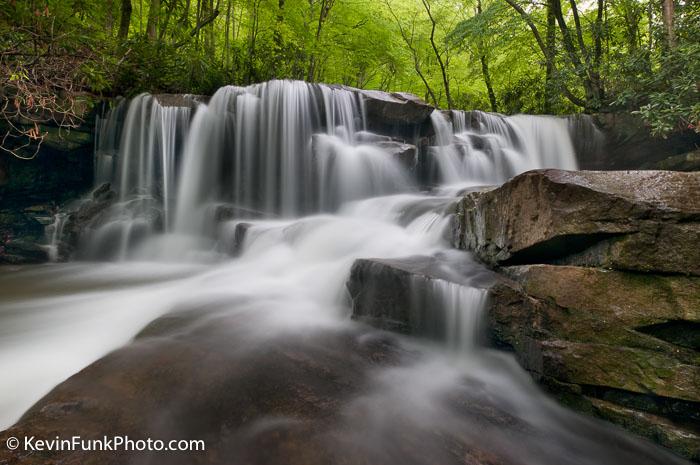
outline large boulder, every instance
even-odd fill
[[[447,257],[418,256],[399,259],[361,259],[355,261],[347,285],[352,300],[353,318],[382,329],[445,341],[454,347],[468,347],[469,334],[461,334],[462,340],[455,341],[455,333],[461,325],[453,317],[478,314],[483,306],[488,338],[495,347],[514,353],[521,366],[547,390],[568,406],[612,422],[663,445],[692,460],[700,459],[700,414],[700,354],[700,278],[691,276],[651,275],[569,266],[539,265],[502,267],[500,276],[472,264],[462,254],[460,270],[457,256]],[[480,289],[490,287],[487,300],[479,296]]]
[[[338,87],[349,90],[359,95],[366,112],[366,123],[369,130],[383,134],[399,137],[414,137],[418,135],[426,135],[431,133],[433,129],[429,118],[435,108],[420,98],[412,94],[401,92],[387,92],[376,90],[359,89],[345,86]]]
[[[700,337],[700,278],[687,276],[647,275],[571,266],[527,265],[503,268],[506,277],[492,288],[487,315],[490,336],[495,345],[513,351],[521,364],[534,378],[569,405],[609,420],[658,442],[693,460],[700,461],[700,355],[697,351]]]
[[[700,173],[687,173],[660,171],[600,172],[591,171],[571,172],[559,170],[538,170],[521,174],[498,189],[468,194],[461,203],[457,240],[460,247],[473,250],[484,262],[494,265],[541,263],[575,264],[645,272],[677,273],[700,275],[700,191]]]
[[[428,119],[435,108],[414,95],[400,92],[389,93],[381,91],[371,90],[357,90],[363,98],[368,118],[389,125],[420,125]]]
[[[662,444],[690,459],[700,461],[700,354],[700,230],[700,173],[657,171],[620,172],[539,170],[522,174],[500,187],[466,194],[459,205],[455,241],[460,248],[473,250],[482,261],[497,268],[502,278],[491,290],[487,314],[490,339],[496,346],[514,352],[521,365],[544,386],[570,406],[618,424]]]

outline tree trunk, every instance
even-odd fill
[[[255,65],[256,43],[259,22],[258,11],[260,3],[260,0],[253,0],[252,5],[253,9],[252,14],[252,23],[249,34],[248,43],[247,72],[247,84],[252,83],[256,77]]]
[[[419,76],[426,88],[426,92],[432,101],[433,105],[437,108],[438,103],[433,91],[421,70],[418,52],[413,45],[413,32],[415,29],[415,18],[413,19],[414,23],[411,29],[411,36],[408,35],[400,20],[391,7],[389,0],[385,0],[385,4],[396,22],[400,32],[400,34],[407,46],[411,52],[414,64],[414,68],[418,76]],[[427,95],[425,100],[428,100]]]
[[[554,56],[549,54],[547,47],[537,27],[527,12],[514,0],[505,0],[514,10],[518,12],[521,17],[526,23],[530,29],[537,43],[547,62],[553,68],[551,69],[556,70],[556,63],[554,60]],[[587,103],[585,100],[575,95],[565,85],[561,85],[561,90],[565,97],[571,101],[575,105],[585,108]],[[555,17],[558,21],[558,15],[556,14],[557,6],[561,7],[557,0],[550,0],[550,8],[555,13]]]
[[[160,44],[164,38],[173,15],[175,9],[177,5],[177,1],[171,1],[168,6],[164,23],[163,23],[158,35],[158,40]]]
[[[147,35],[150,40],[155,40],[157,36],[157,31],[159,19],[160,7],[160,0],[151,0],[150,3],[148,16],[147,27]]]
[[[105,27],[105,31],[108,36],[112,36],[113,32],[115,18],[114,17],[114,0],[106,0],[105,3],[106,8]]]
[[[281,70],[284,63],[284,52],[285,48],[283,35],[284,17],[285,0],[278,0],[278,9],[277,11],[275,28],[273,36],[274,44],[273,71],[273,77],[279,78],[284,77],[284,72]]]
[[[597,14],[595,23],[594,38],[594,53],[592,67],[590,73],[592,82],[596,90],[600,105],[603,105],[605,100],[605,90],[600,73],[602,57],[602,41],[604,32],[603,21],[605,6],[605,0],[598,0],[597,5]]]
[[[187,27],[189,26],[189,19],[191,0],[186,0],[185,6],[180,20],[180,23]]]
[[[230,69],[230,43],[231,23],[230,25],[232,4],[233,0],[228,0],[227,4],[227,8],[225,22],[224,50],[223,51],[222,61],[225,69],[228,70]]]
[[[480,59],[484,80],[487,90],[492,112],[498,112],[497,102],[494,90],[492,84],[488,64],[488,60],[484,50],[485,47],[483,41],[480,40],[478,44],[479,46]],[[482,5],[481,0],[477,0],[477,15],[482,15]]]
[[[667,47],[670,49],[675,47],[676,43],[674,27],[674,15],[675,9],[674,0],[662,0],[662,19],[663,21],[665,34]]]
[[[323,26],[334,4],[335,0],[321,0],[321,4],[315,37],[315,45],[317,45],[320,39]],[[307,80],[310,82],[314,82],[316,76],[317,58],[314,52],[312,52],[309,61],[309,67],[307,75]],[[312,0],[309,5],[313,5]]]
[[[569,57],[574,67],[574,71],[580,80],[585,92],[585,109],[588,111],[597,111],[600,107],[602,99],[602,90],[600,86],[600,81],[596,79],[591,67],[590,58],[586,49],[577,48],[563,14],[560,0],[552,0],[553,10],[562,35],[562,41]],[[578,21],[576,27],[577,36],[579,35],[580,25]],[[573,7],[575,7],[575,0],[569,0]],[[582,38],[578,38],[579,42],[582,42]],[[575,15],[577,19],[577,12]]]
[[[497,102],[495,94],[492,86],[490,74],[488,66],[488,62],[486,56],[482,55],[480,58],[483,76],[486,85],[492,112],[498,112]]]
[[[647,10],[648,18],[648,50],[650,54],[653,50],[654,45],[653,28],[654,21],[653,8],[653,2],[649,1]]]
[[[556,20],[552,5],[552,0],[547,0],[547,7],[546,49],[545,53],[546,65],[545,84],[544,101],[544,112],[549,114],[553,113],[553,101],[551,93],[554,91],[554,73],[555,71],[554,62],[556,50]]]
[[[452,109],[454,105],[451,98],[449,83],[446,67],[439,52],[435,43],[435,38],[436,22],[431,11],[429,0],[422,0],[423,5],[428,15],[431,22],[431,27],[430,42],[440,68],[447,101],[448,105],[448,109]]]
[[[129,29],[131,20],[132,11],[132,7],[131,0],[121,0],[121,12],[120,25],[118,35],[118,39],[123,42],[128,36]]]

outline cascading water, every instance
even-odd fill
[[[169,109],[147,94],[133,99],[124,117],[109,116],[101,127],[98,148],[98,180],[111,182],[120,198],[84,238],[88,257],[117,256],[141,260],[104,264],[74,263],[17,275],[0,275],[0,281],[10,291],[0,312],[0,335],[10,327],[0,354],[0,371],[17,373],[13,385],[0,385],[1,399],[12,399],[12,405],[1,405],[0,427],[11,425],[32,404],[57,383],[127,341],[149,321],[168,312],[185,311],[186,320],[200,314],[206,323],[211,307],[232,317],[216,324],[216,333],[201,335],[222,354],[265,354],[281,339],[299,336],[312,348],[324,347],[325,335],[353,328],[361,341],[378,337],[376,331],[350,321],[345,284],[354,261],[359,258],[401,259],[410,256],[432,257],[446,266],[439,279],[416,280],[411,286],[413,312],[420,314],[432,342],[396,337],[412,361],[388,369],[374,364],[352,375],[368,381],[367,389],[345,401],[349,414],[329,415],[336,431],[344,433],[339,451],[365,451],[368,463],[407,463],[396,427],[410,428],[435,456],[412,458],[410,463],[440,463],[438,445],[457,437],[507,452],[513,463],[592,465],[624,463],[630,456],[651,463],[676,463],[663,453],[561,409],[542,396],[512,359],[478,348],[478,329],[487,291],[469,275],[483,272],[464,252],[449,251],[448,238],[455,190],[467,185],[499,183],[528,168],[575,168],[575,161],[565,122],[539,117],[434,112],[435,143],[420,155],[434,157],[438,189],[420,193],[419,174],[402,164],[367,129],[363,98],[350,90],[298,82],[274,81],[253,86],[221,88],[208,103]],[[479,423],[442,403],[453,394],[473,406],[506,410],[509,420],[498,427]],[[17,282],[41,282],[40,295]],[[259,430],[269,418],[253,418],[250,432]],[[49,326],[37,329],[37,319],[49,312]],[[181,334],[201,334],[196,322]],[[17,364],[21,354],[31,354],[31,363]],[[164,254],[170,259],[142,262]],[[303,358],[299,351],[289,357]]]
[[[133,99],[125,113],[123,104],[118,105],[99,126],[97,160],[99,182],[109,180],[119,192],[120,202],[86,242],[91,242],[86,257],[104,257],[118,242],[116,257],[123,258],[137,245],[150,256],[167,255],[167,249],[212,248],[222,233],[221,218],[291,218],[317,212],[333,212],[346,202],[375,196],[418,191],[425,173],[403,164],[381,144],[389,138],[367,132],[363,95],[348,89],[293,81],[273,81],[243,88],[231,86],[220,89],[207,104],[199,104],[193,113],[190,106],[163,107],[156,98],[143,94]],[[544,167],[575,168],[576,163],[565,120],[548,117],[517,116],[509,117],[478,112],[435,112],[431,116],[436,141],[420,157],[429,161],[428,170],[438,171],[432,180],[450,196],[465,186],[498,184],[525,170]],[[143,239],[164,232],[177,234],[181,239],[143,246]],[[426,224],[440,220],[432,212],[423,219]],[[111,166],[113,176],[105,178]]]
[[[67,216],[66,213],[60,212],[55,214],[53,223],[47,226],[46,230],[48,255],[50,260],[55,261],[58,259],[58,241],[61,239]]]
[[[523,171],[541,167],[576,168],[576,161],[565,120],[551,117],[518,116],[506,117],[482,112],[432,111],[431,120],[435,136],[424,154],[437,169],[438,196],[419,193],[419,179],[426,176],[401,162],[381,145],[390,137],[368,133],[363,95],[349,89],[294,81],[272,81],[247,87],[226,86],[217,91],[207,104],[188,96],[176,106],[162,105],[158,98],[143,93],[127,104],[121,100],[104,120],[99,120],[96,155],[96,182],[110,182],[118,191],[119,201],[108,210],[106,218],[86,239],[85,256],[126,258],[132,249],[132,256],[144,258],[205,257],[240,254],[248,245],[265,237],[269,246],[288,237],[294,225],[290,220],[301,215],[337,211],[344,216],[397,223],[407,231],[434,244],[446,244],[451,222],[449,207],[456,192],[470,185],[498,184]],[[457,334],[473,332],[469,327],[473,317],[461,318],[459,307],[479,307],[485,291],[437,279],[423,293],[423,302],[433,302],[441,311],[438,334],[455,348],[474,338]],[[63,214],[57,220],[51,243],[56,243],[66,218]]]
[[[157,231],[169,231],[172,225],[172,211],[175,200],[175,180],[178,160],[189,126],[191,107],[186,105],[172,106],[161,105],[156,97],[144,93],[134,98],[127,106],[122,100],[102,120],[98,119],[96,140],[95,171],[96,186],[109,182],[119,193],[118,202],[111,207],[89,238],[83,254],[88,258],[125,258],[133,245]],[[185,96],[185,101],[194,106],[194,99]]]
[[[435,110],[430,117],[436,133],[436,147],[431,149],[432,160],[438,168],[440,182],[452,186],[454,191],[464,187],[479,185],[497,185],[524,171],[547,167],[573,170],[577,168],[576,158],[566,119],[547,116],[516,115],[507,117],[490,113],[453,111],[446,113]]]
[[[408,189],[410,185],[397,163],[375,147],[356,143],[354,134],[365,126],[359,96],[348,90],[297,82],[273,81],[245,88],[227,87],[219,90],[208,105],[201,105],[194,118],[185,151],[178,195],[176,231],[186,233],[204,233],[200,228],[208,222],[203,215],[224,203],[234,206],[239,212],[250,211],[265,216],[291,217],[321,211],[332,211],[345,201]]]

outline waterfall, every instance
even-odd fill
[[[464,354],[474,350],[477,345],[480,327],[480,323],[485,306],[487,291],[478,287],[474,287],[467,282],[458,283],[441,279],[427,278],[423,276],[412,276],[410,280],[410,314],[415,326],[416,335],[443,342],[450,349]]]
[[[194,118],[183,158],[183,166],[178,195],[176,231],[194,233],[205,224],[208,207],[224,203],[268,216],[293,217],[318,211],[333,211],[344,202],[359,198],[410,189],[410,183],[398,164],[375,146],[358,144],[355,136],[364,126],[365,117],[358,95],[348,90],[301,82],[273,81],[244,88],[228,86],[217,91],[209,105],[200,105]]]
[[[437,194],[451,198],[467,186],[496,185],[525,170],[547,167],[573,169],[577,165],[566,119],[519,115],[509,117],[481,112],[433,111],[430,118],[435,133],[427,145],[411,146],[406,140],[368,131],[365,95],[352,89],[297,81],[271,81],[246,87],[228,86],[221,88],[205,103],[193,96],[154,96],[143,93],[130,101],[120,100],[104,118],[98,118],[95,157],[95,184],[110,183],[119,200],[90,224],[79,250],[81,257],[93,259],[124,259],[137,253],[145,257],[181,256],[197,250],[230,250],[231,229],[225,222],[258,219],[289,219],[316,213],[332,213],[354,201],[401,194],[417,195],[421,188],[437,186]],[[422,211],[420,220],[409,227],[416,232],[430,229],[436,239],[442,238],[450,218],[444,212]],[[410,160],[400,158],[399,151],[408,149]]]
[[[96,186],[114,180],[116,166],[115,162],[118,156],[124,116],[127,110],[128,102],[124,99],[118,99],[111,109],[107,112],[106,117],[102,118],[98,115],[96,121],[95,140],[94,177]]]
[[[62,238],[63,232],[67,217],[67,213],[60,212],[55,214],[53,223],[47,226],[46,230],[47,242],[47,248],[48,256],[50,261],[57,261],[59,258],[59,242]]]
[[[522,115],[506,116],[476,111],[472,112],[455,111],[445,112],[436,110],[430,115],[435,134],[436,143],[430,152],[431,157],[438,169],[438,183],[459,187],[501,184],[516,175],[528,170],[543,168],[577,169],[576,156],[569,132],[569,123],[566,119],[547,116]]]
[[[95,181],[96,187],[109,182],[119,193],[118,202],[108,210],[87,240],[83,255],[89,258],[126,258],[133,247],[155,233],[170,230],[173,222],[172,211],[175,201],[177,165],[189,128],[193,98],[185,96],[178,106],[161,105],[157,97],[142,93],[127,104],[122,100],[102,119],[98,118],[97,125],[95,159]]]
[[[416,191],[417,173],[411,173],[381,146],[389,137],[367,133],[363,96],[349,89],[292,81],[272,81],[247,87],[226,86],[217,91],[208,104],[181,106],[163,106],[152,96],[142,93],[127,105],[122,102],[98,124],[97,182],[111,181],[118,190],[122,205],[136,198],[154,200],[160,204],[162,227],[156,224],[152,229],[196,236],[211,236],[216,233],[216,219],[235,210],[236,216],[291,217],[322,211],[330,213],[346,202],[380,195]],[[565,119],[517,115],[510,117],[480,112],[436,111],[430,116],[435,132],[434,144],[425,154],[438,169],[437,184],[452,186],[498,184],[525,170],[544,167],[575,168],[576,162]],[[133,228],[134,214],[118,210],[117,215],[125,231]]]
[[[176,154],[188,129],[191,108],[182,106],[164,107],[154,97],[147,94],[141,94],[132,101],[127,113],[118,154],[118,171],[116,180],[119,187],[120,201],[124,203],[135,196],[159,198],[163,207],[164,223],[167,230],[170,224],[170,212],[174,196],[174,186]]]
[[[445,333],[443,337],[449,348],[462,352],[467,352],[474,349],[477,345],[480,327],[480,322],[484,309],[487,294],[486,290],[466,285],[439,280],[431,280],[428,284],[427,291],[429,302],[433,302],[436,308],[443,310],[444,328]]]

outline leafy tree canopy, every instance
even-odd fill
[[[24,146],[37,147],[42,139],[41,125],[52,121],[66,128],[79,123],[84,102],[94,96],[133,95],[143,91],[200,93],[208,94],[224,84],[244,85],[276,78],[339,83],[357,87],[412,92],[441,107],[490,110],[503,112],[554,113],[617,111],[638,111],[658,135],[689,128],[700,130],[700,2],[696,0],[474,0],[7,0],[0,5],[0,109],[1,148],[19,156]]]

